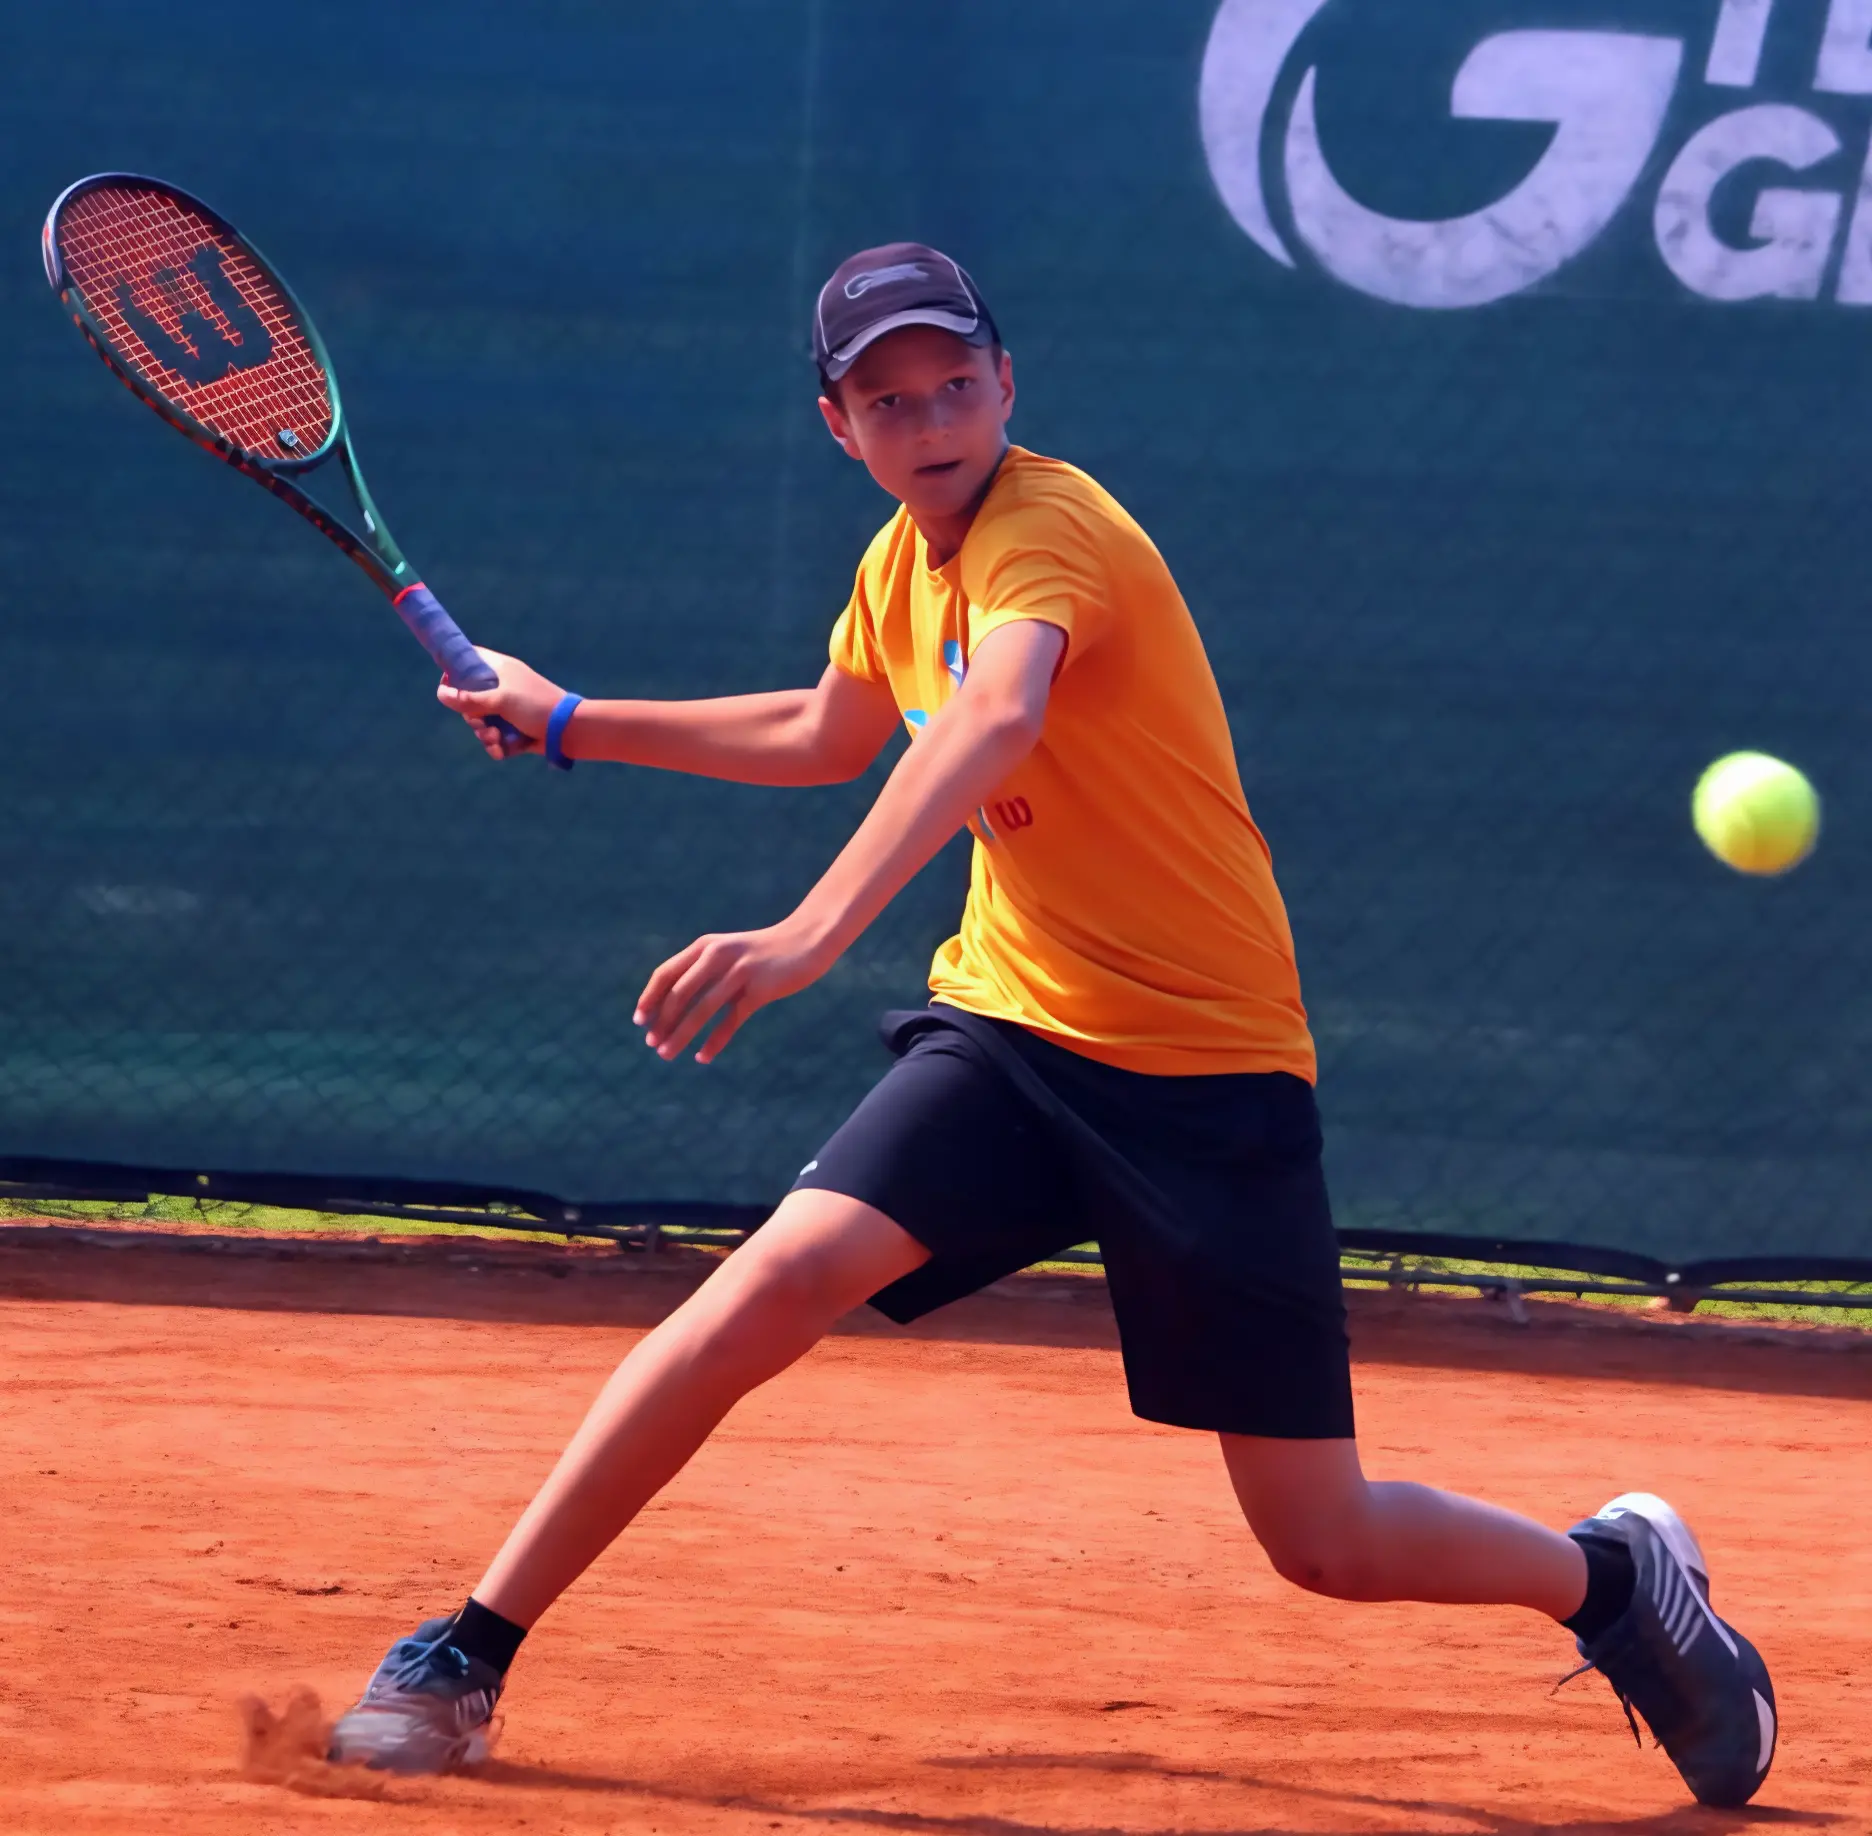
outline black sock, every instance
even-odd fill
[[[1588,1576],[1585,1598],[1575,1613],[1561,1622],[1582,1641],[1591,1644],[1622,1616],[1630,1604],[1635,1587],[1635,1568],[1629,1549],[1622,1541],[1593,1535],[1575,1534],[1573,1538],[1586,1558]]]
[[[528,1631],[482,1605],[471,1596],[457,1616],[448,1641],[470,1658],[479,1658],[504,1676]]]

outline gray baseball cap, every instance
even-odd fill
[[[951,257],[918,242],[896,242],[858,252],[842,262],[819,292],[814,318],[814,355],[820,369],[833,382],[844,376],[866,347],[887,333],[908,325],[932,325],[952,332],[972,346],[984,347],[999,340],[995,322],[972,279]]]

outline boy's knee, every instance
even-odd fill
[[[738,1269],[732,1257],[721,1272],[722,1287],[719,1343],[724,1351],[750,1341],[809,1341],[823,1333],[852,1304],[836,1269],[827,1267],[825,1258],[809,1252],[753,1255]]]
[[[1348,1600],[1384,1598],[1384,1549],[1374,1540],[1381,1535],[1382,1518],[1351,1441],[1278,1442],[1223,1436],[1222,1449],[1236,1494],[1250,1529],[1276,1573],[1291,1584],[1317,1594]]]
[[[821,1330],[919,1263],[929,1253],[873,1208],[833,1193],[807,1191],[790,1194],[769,1223],[727,1261],[711,1285],[721,1284],[722,1299],[739,1311],[819,1323]]]
[[[1328,1597],[1353,1601],[1373,1598],[1373,1567],[1356,1538],[1338,1534],[1283,1531],[1259,1534],[1259,1540],[1273,1568],[1284,1580],[1309,1592]]]
[[[747,1315],[777,1322],[835,1318],[852,1304],[842,1270],[816,1247],[751,1260],[738,1285],[737,1310]]]
[[[767,1227],[730,1256],[686,1305],[689,1362],[710,1372],[719,1381],[745,1388],[766,1380],[806,1351],[844,1315],[929,1254],[881,1214],[835,1195],[810,1192],[791,1195]]]

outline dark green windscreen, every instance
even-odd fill
[[[876,787],[773,793],[611,769],[492,768],[430,696],[428,665],[361,576],[265,495],[187,447],[113,385],[46,292],[33,241],[52,195],[88,170],[146,170],[198,191],[256,239],[309,303],[333,351],[377,498],[415,564],[473,634],[588,692],[677,697],[810,682],[882,501],[815,415],[805,332],[817,280],[854,246],[914,236],[954,250],[991,298],[1018,367],[1017,437],[1099,476],[1158,539],[1203,626],[1300,943],[1341,1222],[1696,1256],[1871,1256],[1872,939],[1866,478],[1872,463],[1872,224],[1853,220],[1872,109],[1872,55],[1817,4],[1660,0],[1234,0],[1016,0],[1016,4],[767,3],[156,7],[83,1],[19,15],[0,77],[0,309],[8,434],[0,496],[9,724],[0,909],[0,1155],[529,1188],[573,1199],[762,1199],[777,1193],[883,1066],[872,1016],[914,1000],[963,887],[952,849],[819,987],[758,1017],[717,1067],[660,1065],[628,1019],[647,970],[698,932],[772,921],[811,884]],[[1785,881],[1746,881],[1708,858],[1689,829],[1689,790],[1709,759],[1745,746],[1797,761],[1826,799],[1820,850]]]

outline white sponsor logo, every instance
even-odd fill
[[[856,300],[873,287],[904,279],[929,279],[928,270],[918,263],[910,262],[887,266],[879,269],[860,272],[845,283],[843,290],[847,298]]]
[[[1242,230],[1275,261],[1294,268],[1296,254],[1276,222],[1270,177],[1278,177],[1292,234],[1329,275],[1364,294],[1415,309],[1480,306],[1530,288],[1586,249],[1629,201],[1663,141],[1671,106],[1689,84],[1745,93],[1758,87],[1770,23],[1778,8],[1804,24],[1790,0],[1711,0],[1715,26],[1700,71],[1691,58],[1702,42],[1635,31],[1542,29],[1504,31],[1476,43],[1455,73],[1450,109],[1455,120],[1552,123],[1554,136],[1530,172],[1503,197],[1465,215],[1436,220],[1388,217],[1360,202],[1336,178],[1321,136],[1317,92],[1331,77],[1305,58],[1297,86],[1282,81],[1308,27],[1327,6],[1354,0],[1222,0],[1209,36],[1200,81],[1201,130],[1209,166],[1224,203]],[[1827,290],[1842,305],[1872,305],[1872,154],[1854,186],[1781,184],[1821,164],[1866,136],[1864,112],[1838,123],[1839,98],[1872,97],[1872,0],[1830,0],[1804,100],[1821,101],[1824,112],[1785,101],[1758,101],[1725,112],[1693,131],[1671,159],[1652,203],[1652,236],[1661,259],[1685,289],[1714,300],[1817,299]],[[1746,166],[1755,189],[1745,244],[1720,235],[1710,209],[1717,189]],[[1289,92],[1277,160],[1262,155],[1277,94]]]

